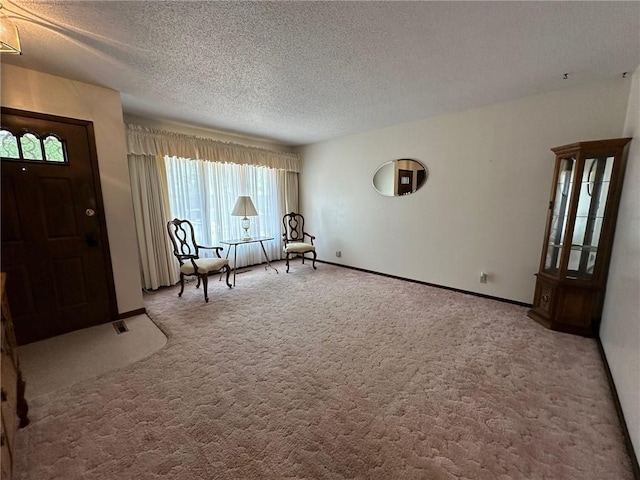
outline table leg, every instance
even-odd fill
[[[234,260],[233,279],[233,284],[234,288],[236,284],[236,270],[237,262],[236,264],[237,252],[237,245],[234,245]]]
[[[279,273],[277,269],[271,265],[270,260],[268,256],[265,248],[263,244],[263,241],[258,242],[260,243],[263,252],[268,265],[268,267],[266,266],[265,265],[265,270],[269,267],[271,268],[276,271],[277,275]]]

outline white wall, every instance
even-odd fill
[[[636,454],[640,459],[640,207],[640,67],[633,76],[633,80],[624,132],[624,136],[633,137],[630,147],[619,213],[615,235],[600,333],[602,343],[625,417],[626,422]]]
[[[431,118],[310,145],[302,148],[303,170],[300,176],[300,208],[306,219],[308,231],[315,235],[319,259],[370,270],[528,303],[532,303],[535,280],[534,275],[538,270],[553,170],[554,156],[550,148],[573,142],[620,137],[623,131],[631,80],[620,77],[614,81],[587,87],[564,90],[448,115]],[[372,187],[372,175],[382,163],[399,158],[414,158],[426,164],[429,173],[426,185],[412,196],[387,198],[380,195]],[[488,284],[479,284],[480,271],[488,272]],[[334,256],[337,249],[342,251],[341,259]]]
[[[1,78],[1,106],[92,121],[94,127],[100,176],[119,313],[140,309],[143,305],[130,185],[127,162],[120,92],[104,88],[2,63]]]

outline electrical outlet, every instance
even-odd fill
[[[480,283],[487,283],[487,274],[485,272],[481,272],[480,277]]]
[[[335,257],[341,257],[342,252],[340,251],[336,251],[335,255],[337,256]]]

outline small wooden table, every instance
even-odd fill
[[[265,258],[267,262],[267,266],[265,266],[265,271],[267,268],[271,268],[277,272],[275,273],[279,273],[277,269],[272,266],[263,243],[265,241],[269,241],[275,239],[272,237],[254,237],[256,238],[244,239],[237,239],[221,240],[220,243],[235,247],[234,248],[234,258],[233,281],[233,286],[235,286],[237,249],[237,246],[241,244],[260,243]],[[227,251],[226,257],[228,260],[230,249],[229,247]]]

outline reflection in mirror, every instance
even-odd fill
[[[373,186],[379,193],[385,196],[399,196],[408,195],[418,190],[425,182],[427,178],[427,169],[421,162],[411,159],[398,159],[386,163],[380,166],[375,173],[373,177]]]

